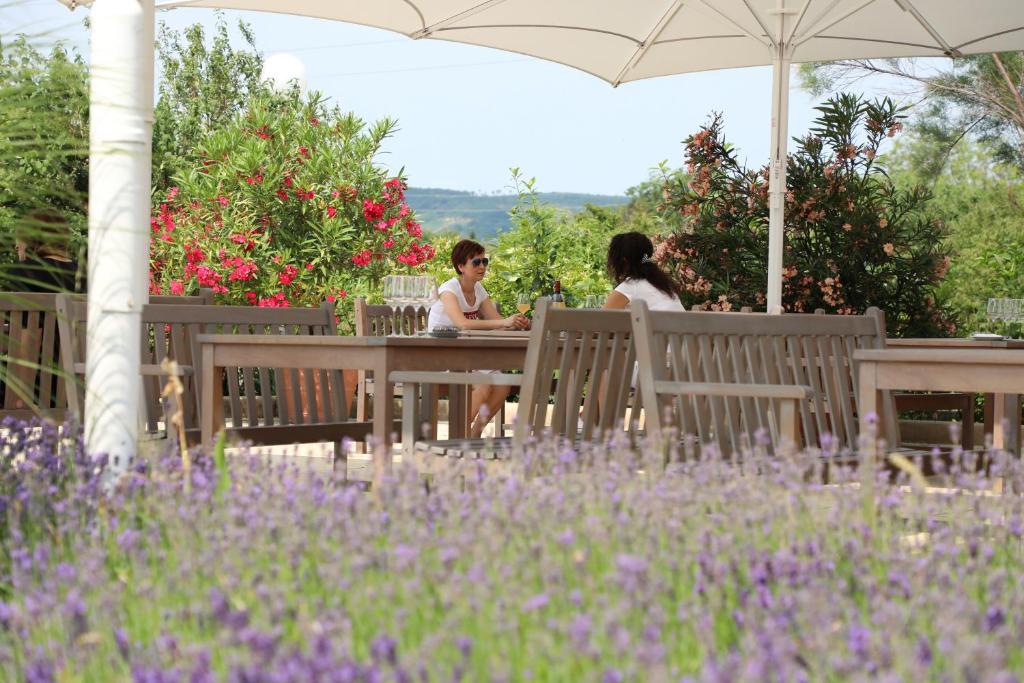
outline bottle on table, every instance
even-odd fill
[[[562,293],[560,280],[555,280],[554,285],[554,290],[551,299],[551,306],[554,308],[565,308],[565,301]]]

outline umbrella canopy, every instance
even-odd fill
[[[174,0],[158,4],[158,8],[201,7],[275,12],[339,20],[398,32],[415,39],[430,38],[490,47],[531,55],[577,68],[613,84],[686,72],[773,64],[780,45],[790,62],[906,56],[942,56],[1019,49],[1024,43],[1024,4],[1017,0],[735,0],[373,0]]]

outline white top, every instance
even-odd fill
[[[684,311],[685,309],[677,297],[668,295],[656,288],[644,279],[626,279],[616,287],[615,291],[623,295],[631,302],[639,300],[645,302],[651,311]]]
[[[438,300],[433,303],[429,311],[427,326],[428,332],[439,326],[455,326],[445,312],[443,303],[440,298],[441,294],[448,292],[454,294],[462,312],[466,318],[471,320],[482,319],[480,308],[483,302],[489,296],[481,283],[477,282],[474,287],[475,301],[472,307],[468,304],[458,278],[454,277],[438,287]]]

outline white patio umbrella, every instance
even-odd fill
[[[435,39],[486,46],[529,55],[571,66],[616,85],[634,80],[706,70],[771,64],[773,68],[769,250],[767,301],[769,310],[781,304],[781,287],[789,77],[791,63],[840,59],[912,56],[953,56],[1024,48],[1024,2],[1018,0],[668,0],[173,0],[159,4],[159,8],[198,7],[276,12],[338,20],[395,31],[414,39]],[[139,48],[152,32],[152,0],[95,0],[93,22],[94,80],[98,66],[118,70],[115,61],[97,62],[98,35],[110,29],[98,24],[127,16],[120,29],[121,70],[152,75],[152,53]],[[123,123],[134,125],[150,115],[151,99],[139,98],[140,83],[133,92],[121,92]],[[96,393],[123,396],[124,389],[101,372],[88,377]],[[92,195],[90,227],[102,227],[108,200]],[[109,256],[94,251],[90,242],[90,288],[94,288],[93,274]],[[143,204],[142,184],[118,175]],[[127,289],[131,273],[110,271],[107,275]],[[148,161],[131,172],[148,182]],[[142,53],[148,54],[148,63],[127,63]],[[98,100],[94,86],[93,107],[110,106]],[[90,361],[104,352],[90,347]],[[93,134],[93,150],[105,143]],[[129,173],[129,162],[122,162],[122,172]],[[91,418],[87,401],[87,435]],[[145,232],[136,231],[137,238],[146,240]],[[147,224],[141,214],[137,225]],[[135,331],[123,326],[124,335]],[[145,269],[144,260],[134,268]]]

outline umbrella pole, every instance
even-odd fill
[[[785,54],[785,48],[780,40],[774,50],[773,69],[771,150],[769,186],[769,227],[767,301],[767,312],[781,312],[782,272],[783,267],[785,195],[786,191],[789,87],[790,61]]]
[[[90,144],[86,390],[84,423],[87,453],[109,455],[108,483],[112,483],[129,468],[136,451],[138,431],[138,402],[141,391],[140,360],[141,311],[148,298],[148,239],[154,75],[154,0],[94,0],[91,13]]]

